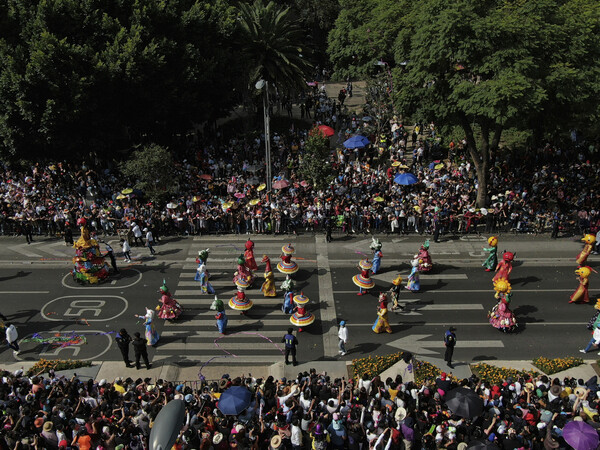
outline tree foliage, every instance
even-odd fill
[[[170,199],[173,194],[177,193],[179,185],[174,169],[174,163],[172,155],[167,149],[155,144],[150,144],[133,152],[129,159],[120,164],[120,169],[124,176],[130,180],[136,180],[134,187],[139,190],[143,191],[145,197],[155,202],[160,203]]]
[[[333,175],[333,171],[330,162],[330,158],[329,139],[317,128],[313,128],[309,133],[305,143],[304,150],[300,164],[299,171],[303,178],[309,181],[312,185],[318,189],[322,189],[328,186],[332,179]]]

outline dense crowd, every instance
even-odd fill
[[[152,230],[155,235],[221,233],[293,233],[335,228],[347,233],[373,232],[384,233],[552,232],[554,238],[562,231],[578,233],[599,231],[600,212],[596,210],[600,189],[600,169],[597,144],[575,145],[567,149],[549,145],[527,153],[504,151],[490,169],[488,208],[478,208],[476,204],[477,179],[474,167],[469,161],[466,143],[451,141],[442,147],[434,124],[406,127],[394,116],[384,123],[374,123],[372,118],[350,114],[340,99],[328,98],[324,90],[317,89],[302,101],[302,110],[314,120],[314,125],[330,125],[335,129],[337,142],[329,162],[335,176],[328,188],[319,190],[300,177],[298,169],[304,155],[304,146],[308,131],[292,127],[285,133],[272,135],[272,157],[274,181],[286,180],[290,186],[268,192],[260,186],[264,181],[264,136],[225,138],[219,136],[210,142],[200,143],[194,153],[178,162],[171,170],[185,188],[166,205],[152,204],[137,190],[125,195],[121,191],[135,187],[135,180],[126,180],[115,166],[104,161],[39,163],[20,171],[5,165],[0,178],[0,230],[1,234],[60,235],[75,224],[77,217],[86,216],[93,232],[112,234],[129,227],[136,220]],[[359,133],[368,136],[372,144],[362,149],[345,149],[341,144],[346,138]],[[419,183],[406,186],[394,183],[395,174],[410,172],[418,177]]]
[[[361,449],[463,449],[475,440],[502,449],[533,449],[566,448],[562,430],[569,421],[583,421],[598,431],[600,424],[598,412],[600,392],[596,377],[585,383],[571,378],[551,379],[543,375],[530,379],[507,379],[498,384],[491,384],[474,377],[457,381],[444,373],[420,385],[403,381],[401,375],[383,380],[379,377],[354,380],[334,379],[313,369],[298,375],[294,380],[257,379],[250,376],[232,377],[225,375],[213,383],[199,382],[193,386],[163,380],[118,378],[113,382],[60,378],[54,375],[26,377],[21,371],[3,374],[0,396],[3,426],[0,435],[0,447],[4,449],[148,449],[148,436],[161,407],[174,398],[186,402],[185,423],[173,449]],[[461,417],[449,410],[445,400],[447,393],[459,386],[473,390],[483,401],[483,411],[474,417]],[[253,393],[249,406],[236,416],[221,414],[218,405],[220,394],[232,386],[245,386]]]

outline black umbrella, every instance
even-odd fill
[[[462,387],[458,387],[446,393],[445,398],[444,397],[447,407],[455,414],[464,418],[471,418],[480,415],[483,410],[483,401],[473,390]]]
[[[468,450],[498,450],[499,448],[496,444],[487,440],[483,441],[473,441],[468,444],[467,449]]]

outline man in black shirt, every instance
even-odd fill
[[[287,334],[283,337],[281,342],[285,344],[285,364],[288,365],[290,364],[289,359],[289,355],[292,355],[293,364],[295,367],[298,363],[296,359],[296,347],[298,344],[298,340],[293,334],[293,328],[288,328]]]
[[[145,364],[147,369],[151,369],[151,364],[149,363],[147,349],[147,340],[141,337],[139,331],[134,333],[135,338],[132,343],[133,343],[134,352],[135,356],[136,369],[140,370],[140,358],[143,358]]]
[[[129,345],[132,340],[131,336],[127,332],[123,327],[117,334],[115,339],[122,355],[124,361],[127,367],[132,367],[131,362],[128,357],[129,351]]]

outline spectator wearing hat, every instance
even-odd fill
[[[330,437],[331,443],[334,449],[339,450],[344,449],[347,439],[347,435],[346,428],[343,423],[338,413],[334,413],[332,417],[332,421],[329,425],[327,429],[328,434]]]
[[[43,425],[43,430],[40,434],[48,448],[53,449],[58,448],[58,442],[59,442],[56,431],[55,432],[53,421],[46,421]]]
[[[348,340],[348,330],[346,325],[346,321],[342,320],[340,324],[338,332],[339,344],[339,353],[343,356],[347,354],[345,346]]]

